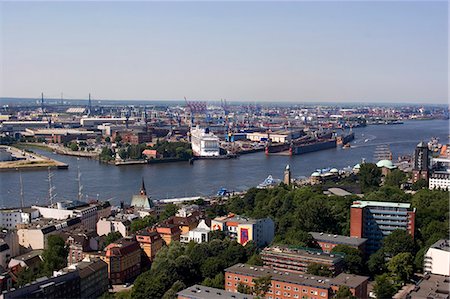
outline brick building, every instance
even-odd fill
[[[139,275],[141,268],[141,248],[137,240],[124,238],[108,245],[105,249],[105,255],[101,257],[108,265],[108,277],[112,284],[119,284],[127,282]]]
[[[358,249],[363,253],[365,249],[365,244],[368,240],[365,238],[352,237],[340,235],[335,235],[323,233],[315,232],[310,232],[315,241],[321,248],[325,252],[331,252],[332,249],[338,245],[344,245],[352,247]]]
[[[315,263],[325,265],[335,274],[342,272],[344,261],[342,255],[326,253],[316,249],[298,247],[276,246],[268,247],[261,251],[261,257],[265,266],[282,271],[288,271],[300,274],[306,273],[309,265]]]
[[[350,237],[367,238],[366,246],[366,250],[368,253],[372,253],[379,249],[381,246],[382,239],[394,231],[399,229],[408,231],[411,236],[414,237],[415,229],[415,209],[411,209],[411,204],[407,203],[381,202],[369,201],[354,201],[351,207],[350,216]]]
[[[240,283],[249,286],[253,286],[253,279],[269,276],[272,278],[271,287],[265,297],[267,299],[298,299],[302,298],[317,299],[325,299],[332,298],[333,293],[338,291],[340,286],[347,286],[355,297],[360,298],[368,298],[367,293],[367,289],[368,277],[342,273],[333,278],[316,276],[304,274],[296,274],[289,272],[285,272],[265,267],[258,267],[242,264],[237,264],[233,266],[225,269],[225,291],[236,292]]]
[[[154,231],[145,230],[141,230],[136,233],[136,239],[143,251],[148,261],[152,262],[154,259],[158,251],[163,247],[164,243],[164,241],[160,234]]]

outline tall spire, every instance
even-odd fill
[[[142,183],[140,193],[142,195],[147,195],[144,181],[143,176],[142,179]]]

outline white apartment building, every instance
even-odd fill
[[[434,274],[441,275],[450,276],[450,241],[447,239],[441,239],[435,243],[429,248],[424,257],[424,272]]]
[[[29,208],[20,208],[16,209],[4,209],[0,210],[0,227],[7,229],[15,229],[17,224],[24,224],[29,223],[33,220],[39,218],[39,212],[37,209]]]
[[[249,241],[253,241],[258,247],[262,247],[271,243],[274,237],[275,227],[273,220],[271,218],[253,219],[237,215],[231,214],[230,215],[216,218],[211,221],[211,230],[222,230],[230,237],[236,240],[239,244],[244,245]]]
[[[130,231],[131,221],[125,217],[111,217],[113,216],[106,218],[102,218],[97,222],[96,229],[98,236],[107,235],[112,232],[120,232],[123,237],[126,237],[130,235]]]
[[[438,157],[440,158],[431,158],[431,172],[429,178],[429,189],[431,190],[433,189],[450,190],[450,158]]]

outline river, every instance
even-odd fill
[[[78,194],[77,165],[79,165],[84,198],[110,200],[116,205],[121,201],[130,202],[131,196],[139,191],[142,176],[145,181],[148,194],[155,199],[208,195],[213,195],[222,187],[232,190],[241,191],[257,185],[270,175],[281,180],[285,166],[289,164],[294,178],[308,176],[317,168],[334,167],[339,169],[357,164],[364,158],[368,161],[373,161],[374,151],[377,145],[389,144],[395,160],[400,155],[413,153],[416,144],[422,140],[427,141],[433,136],[439,137],[442,144],[448,142],[449,122],[445,120],[427,120],[425,121],[408,121],[400,125],[376,125],[354,129],[356,139],[352,142],[352,148],[344,150],[340,148],[327,150],[296,156],[266,156],[261,152],[241,156],[237,159],[223,160],[196,160],[193,166],[186,162],[146,165],[116,166],[99,163],[95,160],[65,156],[33,148],[34,151],[68,164],[69,170],[54,170],[52,180],[56,195],[56,200],[76,199]],[[22,171],[25,204],[48,203],[48,173],[44,170]],[[0,172],[0,204],[4,207],[20,206],[20,174],[16,172]]]

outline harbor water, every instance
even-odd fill
[[[141,178],[144,178],[149,195],[156,199],[179,197],[214,195],[222,186],[231,191],[242,191],[260,184],[269,174],[276,178],[282,178],[285,165],[289,164],[294,178],[308,176],[317,169],[332,167],[339,169],[357,164],[364,158],[368,161],[374,161],[374,151],[378,145],[389,145],[395,160],[399,155],[412,154],[416,144],[422,140],[427,141],[432,137],[438,137],[441,143],[447,143],[449,135],[449,122],[445,120],[429,120],[425,121],[407,121],[403,124],[395,125],[375,125],[355,129],[355,140],[351,142],[351,149],[336,148],[295,156],[277,155],[267,156],[261,152],[241,156],[236,159],[214,160],[196,160],[193,166],[186,162],[161,164],[118,166],[104,164],[92,159],[63,156],[35,148],[31,150],[70,165],[68,170],[53,170],[52,184],[55,188],[56,200],[76,199],[78,194],[77,169],[80,168],[83,200],[95,199],[108,200],[117,205],[120,201],[130,202],[131,196],[139,191]],[[48,174],[46,170],[28,170],[21,172],[25,204],[48,204]],[[16,207],[20,205],[20,175],[18,171],[0,172],[0,206],[5,207]]]

